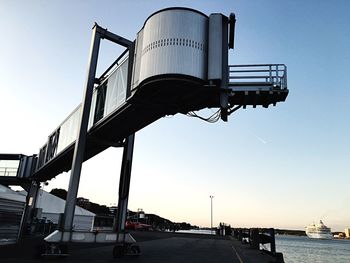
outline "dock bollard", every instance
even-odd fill
[[[225,223],[220,223],[219,228],[219,235],[224,236],[225,236]]]
[[[250,231],[250,246],[251,248],[259,250],[260,247],[259,242],[259,230],[255,228],[252,228]]]
[[[241,243],[242,242],[243,236],[243,234],[242,236],[243,232],[242,229],[239,229],[238,232],[238,239]]]
[[[270,249],[271,253],[275,254],[276,252],[275,236],[275,232],[274,228],[270,228],[270,231],[269,229],[271,239],[270,242]]]

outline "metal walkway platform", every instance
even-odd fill
[[[118,146],[122,140],[130,134],[135,132],[145,127],[151,123],[167,115],[173,115],[177,113],[186,113],[190,111],[194,111],[206,108],[220,108],[220,91],[219,87],[211,86],[207,83],[199,82],[195,80],[180,81],[170,76],[164,76],[164,78],[150,81],[139,86],[128,100],[111,114],[97,123],[89,130],[87,138],[85,160],[90,158],[108,148],[112,146]],[[255,107],[261,105],[264,107],[284,101],[288,94],[288,89],[282,83],[268,82],[236,82],[234,77],[230,77],[229,88],[229,104],[234,105],[251,106]],[[33,176],[40,181],[45,181],[51,179],[60,173],[70,169],[74,148],[74,141],[63,151],[50,160],[42,167],[35,172]],[[278,81],[284,81],[284,76],[279,76]],[[255,78],[254,77],[245,79],[250,81]],[[230,66],[231,69],[236,66]]]
[[[244,107],[248,105],[255,107],[261,105],[266,108],[271,104],[275,106],[277,102],[285,101],[288,95],[287,82],[287,67],[283,64],[254,64],[250,65],[229,65],[229,83],[228,85],[232,92],[230,98],[230,103],[236,105],[242,104]]]
[[[123,103],[108,115],[96,121],[88,131],[84,161],[90,158],[110,147],[120,146],[124,138],[165,116],[180,113],[184,114],[205,108],[220,108],[220,88],[203,81],[189,78],[182,81],[175,77],[169,75],[142,83],[136,89],[132,90],[132,95]],[[286,74],[287,73],[285,65],[279,64],[267,64],[263,65],[229,65],[228,99],[231,106],[261,106],[266,107],[284,101],[288,95]],[[56,143],[54,154],[33,173],[32,178],[38,181],[46,181],[65,171],[69,171],[72,163],[75,139],[61,151],[57,151],[58,138],[57,131],[73,118],[79,106],[69,116],[49,137],[52,144]],[[15,184],[19,176],[11,176],[7,173],[0,174],[2,183]],[[48,152],[46,144],[42,149]],[[95,91],[104,86],[103,82]],[[25,176],[21,176],[25,181]]]

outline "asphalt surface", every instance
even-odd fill
[[[213,262],[224,263],[231,262],[240,263],[236,257],[228,240],[222,240],[195,238],[173,237],[171,238],[154,240],[150,241],[139,242],[141,250],[141,255],[137,257],[133,256],[125,256],[119,259],[114,259],[112,256],[112,246],[93,248],[88,250],[84,249],[72,251],[71,255],[64,261],[69,262],[84,262],[88,261],[93,262],[140,262],[145,263],[152,262],[156,263],[161,262],[199,262],[197,263]]]
[[[113,258],[113,245],[89,244],[73,244],[69,246],[69,256],[63,258],[49,257],[42,259],[34,259],[36,247],[40,242],[40,239],[27,240],[21,247],[3,248],[0,249],[0,262],[84,262],[131,262],[135,263],[139,262],[144,263],[152,262],[153,263],[164,262],[171,263],[175,262],[222,263],[232,263],[271,262],[271,257],[262,257],[261,252],[253,251],[229,237],[223,237],[195,234],[166,233],[158,232],[134,232],[132,234],[137,241],[141,249],[141,255],[137,256],[125,256],[117,259]]]

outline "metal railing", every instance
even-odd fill
[[[283,89],[287,88],[287,67],[283,64],[254,64],[250,65],[229,65],[229,86],[242,86],[257,85],[272,86],[278,88]]]
[[[18,168],[16,167],[17,168],[11,167],[0,167],[0,176],[13,176],[13,177],[17,176],[17,174]]]

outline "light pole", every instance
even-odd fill
[[[212,235],[213,223],[213,200],[214,196],[211,195],[209,196],[211,200],[211,233]]]

